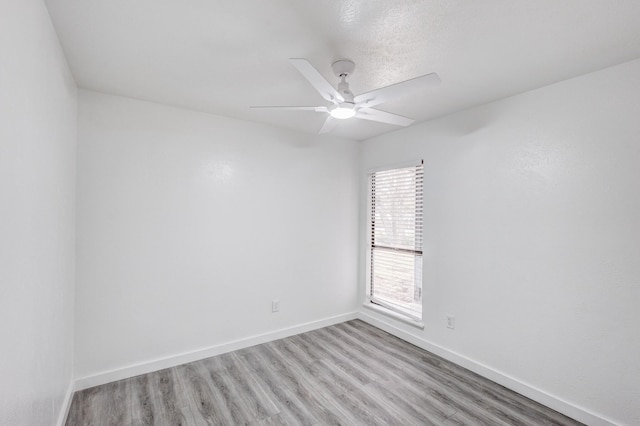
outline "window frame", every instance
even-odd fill
[[[366,175],[366,190],[367,194],[366,213],[366,245],[365,274],[366,278],[365,295],[365,302],[363,306],[409,324],[420,328],[424,328],[424,324],[422,323],[424,303],[423,295],[425,286],[421,285],[420,316],[418,317],[411,312],[400,307],[390,305],[373,298],[371,293],[372,287],[372,209],[373,200],[372,194],[371,175],[376,173],[398,169],[422,166],[422,196],[424,200],[424,160],[415,160],[408,162],[389,165],[367,170]],[[423,284],[424,274],[424,248],[423,246],[420,254],[421,266],[421,275],[420,280],[422,285]],[[424,208],[422,214],[422,220],[424,224]],[[423,245],[424,237],[422,234],[422,239],[421,246]]]

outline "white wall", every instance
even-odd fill
[[[54,425],[68,400],[72,375],[73,327],[75,178],[76,89],[45,7],[41,0],[1,1],[0,6],[0,360],[0,425]]]
[[[362,187],[364,192],[364,171],[377,166],[421,158],[425,159],[425,191],[424,330],[419,330],[363,309],[364,315],[381,320],[427,346],[443,348],[440,352],[478,363],[575,406],[623,424],[640,424],[640,181],[640,61],[635,61],[452,115],[364,142],[362,146]],[[456,316],[456,330],[446,329],[445,315]],[[363,295],[365,276],[359,278]],[[362,242],[361,265],[365,256]],[[361,226],[361,242],[366,230]]]
[[[356,142],[328,137],[309,136],[262,125],[82,90],[79,97],[77,322],[76,375],[81,378],[293,326],[357,310],[357,291],[358,149]],[[280,313],[271,314],[271,300],[280,299]]]

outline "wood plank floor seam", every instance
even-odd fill
[[[347,322],[182,365],[76,392],[73,397],[66,425],[126,426],[151,425],[167,426],[186,425],[309,425],[424,425],[447,426],[461,425],[574,426],[580,423],[474,373],[359,320]]]

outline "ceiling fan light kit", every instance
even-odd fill
[[[319,133],[326,133],[333,129],[336,123],[334,119],[344,120],[354,117],[367,120],[402,126],[407,126],[413,123],[412,119],[372,108],[379,104],[400,98],[425,87],[434,86],[440,83],[440,79],[436,73],[428,74],[381,88],[356,96],[352,93],[346,80],[355,70],[355,62],[348,60],[338,60],[332,64],[333,73],[341,80],[335,89],[306,59],[296,58],[290,58],[290,63],[302,74],[324,99],[332,104],[328,106],[257,106],[251,108],[260,108],[315,111],[329,114]]]
[[[355,104],[347,102],[343,102],[343,103],[329,107],[329,112],[332,117],[338,119],[346,119],[354,117],[356,115]]]

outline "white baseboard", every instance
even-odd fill
[[[64,426],[66,422],[69,411],[71,404],[75,385],[73,380],[69,385],[66,393],[61,407],[56,425],[59,426]]]
[[[582,407],[577,406],[508,375],[462,355],[415,336],[397,327],[366,312],[359,311],[358,319],[385,331],[399,338],[461,366],[501,385],[576,420],[591,426],[617,426],[616,422],[594,413]]]
[[[136,364],[76,379],[74,389],[80,390],[164,369],[233,351],[283,338],[335,324],[355,319],[357,318],[357,312],[350,313],[327,318],[298,325],[217,345],[210,347]]]

